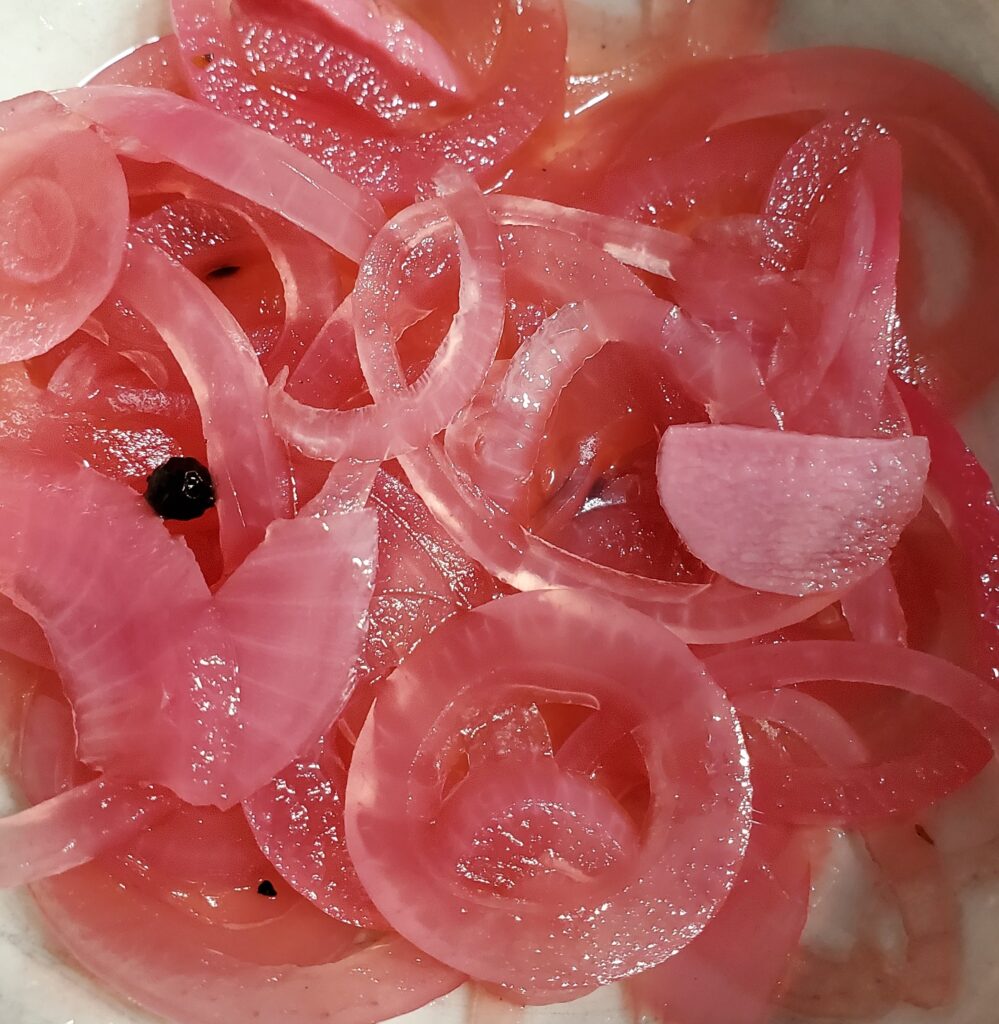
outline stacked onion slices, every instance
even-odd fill
[[[872,51],[829,49],[759,55],[770,10],[758,0],[663,4],[643,46],[566,54],[566,16],[557,0],[477,0],[402,10],[378,0],[172,0],[175,33],[126,56],[82,87],[0,105],[0,635],[6,768],[26,808],[0,821],[0,885],[29,885],[59,946],[121,997],[182,1024],[369,1024],[418,1008],[471,981],[477,1018],[578,999],[619,980],[633,1010],[676,1024],[765,1024],[783,1007],[824,1018],[883,1013],[902,1002],[943,1007],[958,994],[960,917],[953,873],[930,827],[939,802],[983,773],[999,740],[999,516],[988,477],[951,425],[999,372],[999,115],[959,81],[920,63]],[[859,929],[836,957],[802,938],[811,897],[844,834],[875,878],[894,936]],[[190,521],[161,520],[143,498],[147,476],[175,455],[209,467],[218,504]]]

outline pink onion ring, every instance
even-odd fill
[[[161,90],[116,86],[95,86],[60,92],[56,97],[60,103],[101,126],[121,153],[152,163],[165,159],[285,217],[356,262],[385,218],[377,202],[276,138],[251,129],[198,104]]]
[[[525,993],[583,988],[610,981],[664,959],[689,942],[704,926],[727,891],[741,854],[748,806],[740,736],[731,713],[689,652],[662,626],[606,599],[580,592],[554,591],[511,596],[458,617],[437,631],[393,674],[360,735],[348,779],[346,816],[348,848],[363,883],[388,922],[432,954],[480,978]],[[441,863],[436,825],[447,768],[447,743],[500,702],[535,702],[547,695],[554,700],[594,701],[616,713],[635,734],[648,769],[653,803],[640,850],[620,867],[577,882],[553,901],[507,904],[465,882],[448,862]],[[510,807],[533,796],[515,785],[505,792]],[[685,885],[675,886],[681,863]]]

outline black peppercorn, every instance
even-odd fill
[[[196,459],[187,457],[173,457],[155,469],[147,479],[146,500],[159,517],[164,519],[188,521],[195,519],[214,506],[216,499],[214,486],[209,470]]]
[[[268,898],[277,898],[277,892],[273,884],[268,880],[263,880],[258,886],[257,893]]]

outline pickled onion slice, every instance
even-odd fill
[[[226,568],[231,572],[262,539],[272,521],[290,516],[292,500],[288,455],[266,416],[267,383],[250,344],[237,323],[203,283],[148,243],[136,241],[130,250],[127,267],[117,286],[121,297],[157,329],[183,369],[201,411],[211,469],[219,499],[221,541]]]
[[[927,437],[932,459],[927,496],[930,504],[935,507],[965,553],[968,561],[967,574],[973,588],[975,609],[979,627],[974,659],[976,670],[994,684],[999,682],[999,549],[999,509],[993,484],[987,472],[967,447],[957,430],[921,390],[900,384],[899,390],[912,421],[913,430]]]
[[[388,922],[433,955],[477,977],[527,994],[593,987],[670,956],[701,931],[727,893],[733,871],[741,861],[748,809],[745,771],[740,762],[741,740],[731,711],[688,651],[663,626],[596,595],[560,591],[513,596],[475,610],[443,626],[391,676],[358,740],[347,781],[347,846],[363,883]],[[448,744],[499,702],[544,699],[595,702],[619,715],[636,737],[649,771],[653,807],[639,851],[622,865],[559,890],[557,900],[506,904],[480,892],[431,852],[439,849],[435,827],[448,770]],[[517,788],[508,794],[511,805],[532,795]],[[684,885],[674,884],[681,863]]]
[[[264,17],[280,24],[283,30],[305,29],[310,35],[323,36],[324,30],[353,39],[423,78],[444,92],[457,93],[465,91],[467,84],[452,58],[436,39],[416,21],[388,0],[308,0],[297,4],[288,0],[242,0],[240,7],[249,14]]]
[[[436,439],[427,449],[399,456],[411,484],[454,540],[489,571],[519,590],[536,590],[562,586],[597,589],[659,619],[684,639],[696,643],[728,642],[760,635],[806,619],[835,598],[815,595],[805,600],[754,592],[722,579],[699,585],[666,582],[612,569],[569,553],[529,532],[522,524],[484,496],[453,462]],[[408,250],[398,244],[378,249],[378,286],[354,292],[354,319],[360,327],[357,347],[365,365],[365,376],[375,402],[392,396],[408,385],[397,342],[412,320],[411,311],[394,299],[407,279]],[[587,213],[578,215],[587,239],[637,266],[668,272],[668,253],[676,253],[676,235]],[[551,204],[514,200],[512,209],[502,196],[491,200],[499,220],[553,226],[562,208]],[[424,208],[410,215],[442,220],[438,211]],[[570,236],[564,235],[563,249],[572,248]]]
[[[908,627],[890,565],[886,565],[850,589],[841,599],[842,608],[854,639],[863,642],[906,646]]]
[[[994,748],[999,739],[999,697],[983,680],[933,655],[894,646],[844,641],[790,641],[779,644],[747,647],[714,655],[707,660],[708,669],[737,705],[741,695],[812,682],[865,683],[889,687],[927,699],[948,708],[974,728]],[[797,765],[792,768],[771,766],[757,757],[754,762],[754,794],[759,806],[780,821],[873,822],[892,815],[917,812],[967,781],[968,775],[963,762],[966,751],[945,748],[879,760],[875,749],[865,764],[843,768]]]
[[[64,792],[30,808],[0,819],[0,838],[2,842],[0,861],[0,887],[15,887],[68,871],[90,861],[107,849],[121,845],[167,816],[177,804],[176,798],[164,791],[123,785],[101,778]]]
[[[266,783],[278,769],[311,746],[346,702],[354,682],[349,672],[359,651],[374,572],[376,531],[371,512],[357,512],[327,520],[309,516],[272,524],[265,539],[213,599],[187,547],[171,537],[132,491],[85,469],[62,467],[34,455],[5,455],[0,462],[27,494],[8,487],[0,508],[8,562],[3,568],[2,590],[42,625],[72,702],[80,734],[80,759],[117,779],[149,781],[169,787],[191,802],[230,806]],[[302,613],[302,593],[310,595],[311,612]],[[144,726],[154,716],[159,725],[152,737]],[[291,564],[299,568],[290,581],[286,570]]]
[[[352,670],[361,650],[366,613],[372,597],[377,559],[377,519],[372,511],[364,510],[329,516],[302,515],[294,520],[272,522],[265,539],[215,595],[215,608],[237,654],[239,689],[233,697],[237,718],[244,717],[243,733],[253,733],[239,748],[239,792],[233,795],[233,803],[258,790],[293,758],[307,751],[344,708],[356,682]]]
[[[270,411],[281,434],[312,457],[380,460],[422,447],[457,415],[483,382],[499,345],[503,312],[503,281],[497,232],[482,197],[471,184],[457,183],[442,202],[457,230],[461,269],[459,307],[450,331],[419,380],[402,393],[377,399],[374,405],[350,411],[309,409],[275,388]],[[394,343],[386,327],[370,320],[360,326],[372,339],[358,349],[365,375],[372,374],[378,347]],[[356,308],[364,291],[383,288],[377,257],[368,253],[353,297]],[[419,239],[393,220],[385,231],[392,244],[416,246]]]
[[[357,688],[350,705],[334,730],[308,754],[277,774],[274,780],[243,803],[243,809],[260,846],[290,885],[329,915],[358,927],[387,928],[356,875],[344,838],[344,797],[347,781],[346,761],[338,752],[337,733],[352,743],[356,733],[384,677],[450,616],[490,599],[496,592],[495,583],[452,542],[404,482],[380,471],[369,501],[379,520],[378,569],[362,654],[356,666]]]
[[[495,53],[473,102],[460,104],[436,125],[378,123],[387,82],[343,42],[333,50],[347,50],[346,66],[331,79],[337,94],[333,103],[323,104],[321,95],[307,112],[298,109],[283,89],[255,79],[246,53],[239,52],[238,37],[248,35],[251,53],[254,26],[240,29],[212,0],[173,0],[173,15],[178,37],[190,63],[187,70],[198,93],[220,111],[256,126],[264,126],[372,195],[397,208],[430,191],[442,163],[449,163],[480,178],[488,176],[514,155],[559,100],[563,91],[566,30],[562,5],[551,0],[504,1],[498,7],[498,20],[483,17],[487,30],[499,29]],[[324,81],[329,73],[320,60],[326,48],[320,43],[315,65],[297,87],[307,89],[311,80]],[[352,111],[346,102],[360,81],[359,111]],[[389,109],[409,99],[397,93],[390,98]],[[199,66],[197,59],[207,53],[213,56],[206,66]],[[473,4],[472,17],[484,12]]]
[[[0,105],[0,138],[3,142],[0,177],[0,363],[16,362],[49,351],[80,328],[110,289],[122,262],[129,209],[124,177],[112,149],[91,130],[86,122],[39,92]]]
[[[311,939],[313,959],[302,966],[266,958],[273,952],[280,955],[283,935],[280,917],[255,929],[235,931],[260,959],[221,951],[233,943],[229,930],[190,918],[133,885],[125,885],[98,865],[90,865],[33,887],[34,895],[54,934],[80,963],[116,992],[155,1013],[200,1024],[229,1024],[234,1014],[251,1019],[254,1013],[285,1024],[372,1024],[422,1006],[459,986],[462,975],[435,963],[401,939],[390,936],[352,948],[330,963],[314,962],[320,946],[337,955],[344,947],[342,927],[327,919],[325,931]],[[157,941],[147,941],[152,928]]]
[[[60,103],[101,127],[121,153],[148,162],[169,161],[290,220],[351,259],[358,261],[384,217],[377,202],[276,138],[246,127],[198,104],[161,90],[116,86],[95,86],[61,92],[56,97]]]
[[[118,779],[156,782],[194,800],[213,797],[212,780],[223,766],[213,764],[222,738],[234,723],[224,711],[233,683],[233,656],[196,563],[183,542],[171,538],[132,490],[83,468],[61,466],[57,461],[30,455],[4,454],[0,460],[8,485],[0,506],[5,555],[0,589],[42,626],[77,719],[80,759]],[[147,724],[155,719],[159,726],[151,733]]]
[[[714,570],[742,585],[770,592],[797,595],[843,590],[883,566],[905,527],[918,513],[929,466],[928,446],[923,438],[876,439],[866,440],[805,435],[732,426],[671,426],[662,439],[658,467],[659,492],[664,509],[692,552]]]
[[[666,1020],[677,1020],[689,1024],[714,1024],[723,1019],[729,1024],[766,1024],[772,1017],[774,996],[787,970],[793,951],[797,948],[808,911],[810,892],[810,866],[806,844],[785,827],[755,825],[739,879],[715,918],[682,954],[628,982],[636,1002]]]

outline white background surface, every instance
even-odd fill
[[[785,0],[779,36],[784,44],[848,42],[879,46],[935,60],[999,97],[999,0]],[[0,98],[36,89],[69,86],[123,50],[168,28],[166,0],[0,0]],[[49,951],[41,938],[29,903],[20,894],[0,894],[0,1024],[146,1024],[154,1019],[106,998],[99,988]],[[960,1005],[939,1016],[910,1010],[885,1017],[886,1024],[988,1024],[999,1019],[999,893],[993,885],[976,888],[967,901],[972,938],[967,947],[967,975]],[[612,991],[575,1004],[531,1011],[530,1022],[571,1021],[581,1024],[617,1024],[626,1020]],[[999,393],[968,421],[972,441],[995,472],[999,461]],[[460,995],[406,1018],[414,1024],[456,1024],[464,1017],[464,999]],[[638,0],[583,0],[627,13]],[[0,792],[0,813],[6,810]]]

